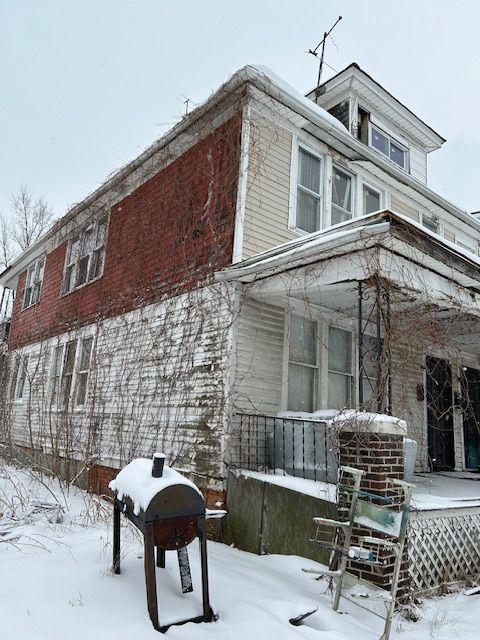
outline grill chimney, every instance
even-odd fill
[[[163,476],[163,472],[165,460],[165,455],[162,453],[154,453],[153,457],[152,476],[156,478],[160,478]]]

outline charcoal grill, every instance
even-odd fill
[[[199,540],[201,564],[203,615],[173,623],[182,624],[189,622],[210,622],[215,619],[209,600],[207,556],[205,525],[205,505],[203,497],[196,486],[179,473],[164,464],[165,458],[162,454],[154,454],[153,461],[146,459],[136,459],[125,467],[110,484],[114,497],[113,536],[113,572],[120,575],[120,514],[123,513],[144,535],[144,567],[148,610],[152,623],[156,630],[164,632],[172,625],[161,626],[159,620],[156,580],[155,555],[156,548],[156,567],[165,568],[165,551],[177,551],[182,589],[183,594],[193,591],[187,547],[197,536]]]

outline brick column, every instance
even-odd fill
[[[397,490],[388,485],[388,478],[404,479],[404,445],[403,440],[407,430],[402,422],[385,422],[379,418],[368,422],[357,422],[351,419],[340,425],[339,438],[339,465],[354,467],[365,471],[361,488],[370,493],[384,497],[393,497],[399,495]],[[383,566],[370,566],[359,562],[349,561],[347,571],[383,588],[389,589],[395,557],[391,550],[381,548],[379,558]],[[402,570],[398,588],[398,597],[405,596],[408,591],[407,548],[405,544]],[[387,535],[362,527],[354,527],[352,545],[358,544],[358,535],[371,535],[375,537],[388,539]],[[347,516],[349,504],[349,494],[342,493],[339,503],[340,516]],[[381,501],[372,499],[372,503],[385,504]],[[346,483],[350,481],[350,476],[345,476]]]

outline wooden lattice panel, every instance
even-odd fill
[[[415,593],[433,591],[445,584],[479,579],[480,575],[480,507],[429,511],[412,511],[410,519],[408,533],[408,563],[411,591]]]

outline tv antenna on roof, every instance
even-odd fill
[[[319,65],[319,69],[317,82],[317,86],[315,92],[317,98],[320,94],[319,88],[320,86],[322,73],[324,61],[325,44],[328,37],[339,22],[343,18],[340,15],[328,32],[324,32],[323,39],[319,43],[315,49],[309,49],[308,53],[313,55],[320,60]],[[319,55],[318,50],[321,46],[321,51]]]

